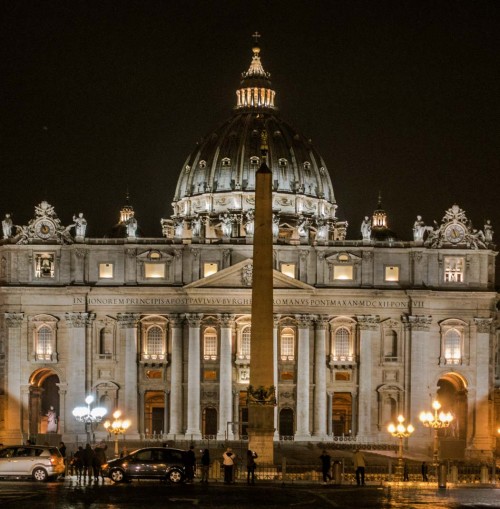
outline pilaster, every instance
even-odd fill
[[[320,316],[315,321],[315,349],[314,372],[315,385],[314,386],[314,400],[313,435],[321,439],[325,439],[327,435],[326,424],[326,406],[327,402],[326,385],[326,333],[329,323],[326,316]]]
[[[182,387],[183,389],[182,378],[183,350],[183,319],[178,315],[173,315],[170,317],[171,331],[171,344],[170,393],[170,423],[169,434],[171,439],[175,439],[176,436],[182,433]]]
[[[189,326],[188,351],[188,376],[187,399],[187,428],[185,433],[187,438],[194,440],[201,439],[200,418],[200,347],[200,327],[202,316],[201,314],[186,314],[186,319]]]
[[[310,358],[309,354],[310,350],[310,329],[313,317],[308,315],[296,315],[296,319],[298,324],[298,348],[297,381],[296,418],[296,427],[295,438],[298,440],[306,440],[311,437],[310,428],[309,396],[310,394]]]
[[[235,323],[234,316],[229,314],[223,314],[220,319],[221,326],[220,349],[220,367],[219,371],[220,375],[219,384],[219,418],[217,438],[230,440],[234,440],[233,430],[226,423],[233,422],[232,407],[232,361],[231,356],[233,331]]]

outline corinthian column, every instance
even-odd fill
[[[232,373],[231,350],[232,335],[234,326],[234,316],[225,313],[221,318],[221,336],[220,359],[219,401],[219,418],[217,438],[230,440],[234,439],[232,427],[228,427],[227,423],[233,421],[232,412]],[[226,438],[226,432],[228,435]]]
[[[187,314],[186,319],[189,325],[188,354],[188,376],[187,399],[187,421],[186,438],[195,439],[201,439],[200,420],[200,327],[202,316],[201,314]]]
[[[375,396],[375,391],[373,377],[373,359],[372,350],[373,334],[377,331],[378,327],[379,317],[374,315],[357,316],[358,326],[360,330],[359,374],[358,420],[358,437],[370,437],[372,430],[372,403]]]
[[[296,316],[298,324],[298,349],[297,372],[297,393],[296,412],[297,416],[296,420],[297,424],[295,435],[295,440],[306,440],[310,438],[310,425],[309,420],[310,416],[309,407],[310,381],[309,354],[310,344],[309,332],[312,321],[312,317],[305,315]]]
[[[182,394],[183,390],[182,379],[183,348],[182,341],[182,331],[183,319],[178,315],[174,315],[170,317],[170,322],[172,334],[171,338],[172,344],[171,348],[170,389],[170,425],[169,434],[172,440],[175,436],[182,433]]]
[[[315,351],[314,374],[315,381],[314,392],[314,414],[313,435],[321,439],[325,439],[327,434],[326,425],[326,405],[327,401],[326,386],[326,332],[328,328],[328,322],[327,317],[320,316],[315,322]]]
[[[125,342],[124,349],[124,364],[125,370],[123,379],[124,383],[124,396],[123,401],[125,408],[124,413],[131,421],[131,426],[127,434],[138,434],[138,424],[139,418],[137,401],[139,397],[138,386],[138,373],[137,356],[138,352],[137,327],[140,315],[133,313],[120,313],[116,315],[119,327],[125,331],[124,338]]]
[[[29,431],[24,428],[23,419],[23,410],[21,405],[22,397],[22,393],[21,389],[22,385],[21,352],[21,333],[24,317],[24,313],[5,313],[5,322],[7,326],[7,336],[6,341],[8,361],[6,368],[6,388],[5,427],[4,438],[7,443],[22,443],[23,439],[23,432]],[[27,416],[27,407],[24,412]]]

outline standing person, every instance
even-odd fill
[[[428,482],[428,466],[426,462],[424,461],[423,461],[421,466],[422,480],[424,482]]]
[[[80,481],[82,477],[83,468],[84,464],[84,451],[82,446],[79,446],[77,451],[75,453],[73,459],[73,463],[75,470],[76,468],[76,473],[78,477],[78,481]]]
[[[329,454],[328,454],[326,450],[323,450],[322,453],[319,458],[320,458],[322,466],[322,470],[323,482],[325,484],[327,484],[328,480],[332,481],[332,478],[330,474],[331,466],[331,458]]]
[[[107,460],[105,450],[106,452],[107,446],[103,439],[95,448],[94,451],[93,465],[94,481],[97,482],[100,474],[103,484],[104,482],[104,477],[102,471],[102,465],[106,463]]]
[[[236,455],[232,452],[231,448],[227,448],[227,449],[223,454],[224,479],[224,484],[230,484],[234,483],[233,478],[233,472]]]
[[[194,478],[195,471],[196,459],[194,451],[194,447],[192,444],[189,449],[185,455],[185,461],[186,483],[192,483]]]
[[[366,464],[364,456],[360,449],[356,449],[354,453],[353,460],[355,470],[356,480],[358,486],[365,486],[365,470]]]
[[[247,452],[247,484],[255,484],[255,470],[257,465],[255,461],[255,460],[258,456],[257,453],[248,449]]]
[[[408,464],[405,460],[403,468],[403,481],[405,482],[409,481],[409,469]]]
[[[64,443],[64,442],[61,441],[59,446],[59,450],[63,459],[65,466],[65,472],[63,473],[61,477],[65,477],[66,473],[66,447]]]
[[[89,443],[87,443],[85,448],[83,452],[83,477],[84,483],[88,475],[88,481],[90,482],[92,478],[92,473],[94,456],[94,452],[91,447]]]
[[[209,449],[204,449],[200,460],[201,466],[201,482],[204,483],[208,483],[209,470],[210,462],[210,458]]]

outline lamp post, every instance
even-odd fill
[[[442,405],[436,400],[431,404],[434,410],[434,413],[425,411],[421,412],[419,418],[423,425],[434,430],[433,447],[433,461],[434,465],[438,465],[439,447],[438,430],[448,427],[453,419],[451,412],[446,413],[442,412],[438,413]]]
[[[115,457],[118,457],[119,454],[118,449],[118,436],[125,433],[130,426],[131,422],[127,419],[123,420],[121,418],[121,410],[116,410],[113,414],[114,419],[112,422],[108,420],[104,423],[104,427],[109,433],[113,433],[115,436],[114,440],[115,444]]]
[[[72,412],[77,421],[85,423],[85,429],[87,436],[87,443],[91,443],[91,433],[93,432],[93,428],[94,424],[99,423],[107,412],[106,408],[102,407],[97,407],[91,408],[91,404],[93,403],[94,399],[92,395],[88,395],[85,399],[86,407],[84,406],[75,407]]]
[[[404,472],[403,465],[403,439],[409,437],[413,433],[414,429],[413,424],[404,425],[405,418],[400,414],[397,418],[398,424],[396,425],[390,423],[387,428],[389,433],[394,437],[399,438],[398,461],[398,474],[402,479]]]

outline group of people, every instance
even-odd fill
[[[356,482],[358,486],[365,486],[365,475],[366,461],[364,455],[361,450],[357,449],[354,452],[352,461],[355,469]],[[326,484],[332,480],[331,471],[331,457],[326,450],[323,450],[319,458],[320,458],[322,471],[323,483]]]
[[[97,483],[100,476],[104,484],[104,478],[101,467],[107,461],[106,454],[107,445],[102,440],[93,450],[90,444],[87,443],[85,447],[79,446],[72,459],[71,464],[72,467],[76,473],[79,481],[81,480],[90,482],[93,479]]]

